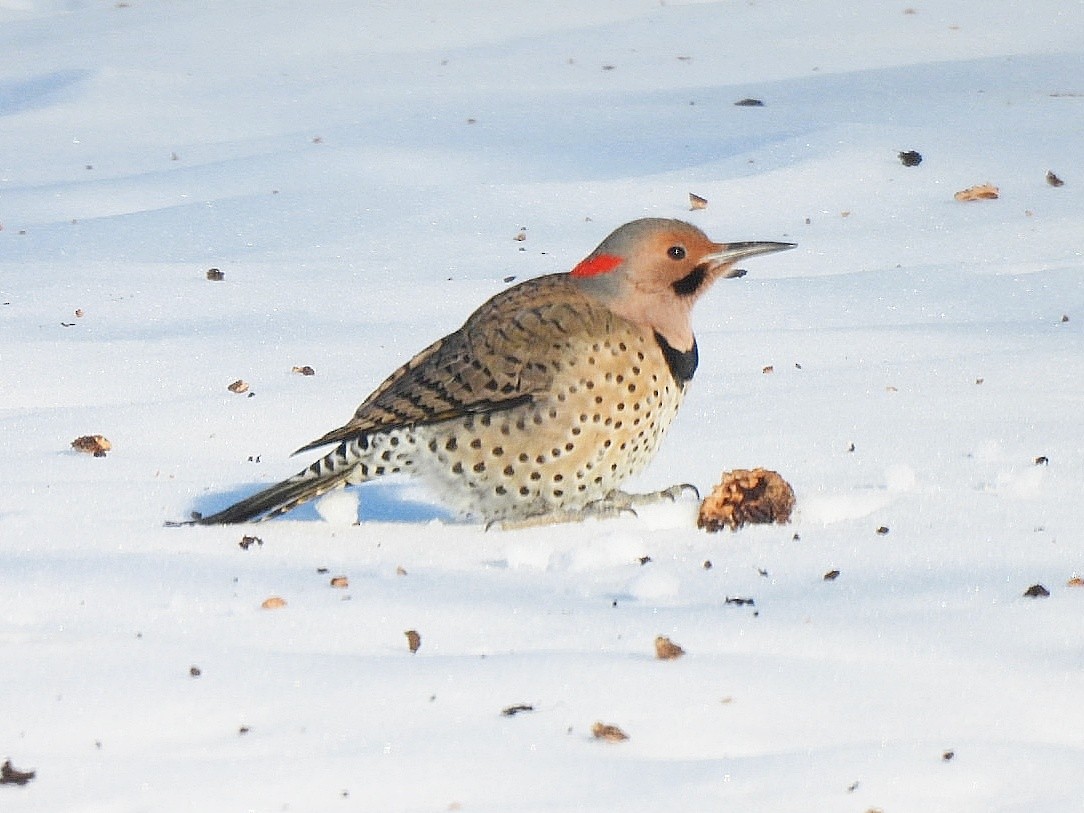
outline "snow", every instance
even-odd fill
[[[636,2],[192,3],[0,0],[0,420],[7,450],[0,465],[0,758],[38,774],[27,786],[0,785],[3,811],[271,810],[534,811],[579,810],[1059,811],[1079,809],[1084,736],[1084,589],[1068,582],[1084,572],[1084,290],[1080,224],[1084,215],[1084,5],[1051,0],[899,3]],[[656,461],[634,485],[645,490],[690,481],[706,492],[727,468],[777,468],[799,494],[794,523],[711,535],[696,530],[691,499],[607,521],[501,532],[454,520],[411,482],[376,483],[257,527],[165,528],[163,522],[218,508],[302,467],[290,452],[343,421],[384,376],[515,278],[569,269],[619,223],[644,215],[689,218],[718,240],[794,240],[798,250],[748,262],[748,277],[720,282],[696,311],[702,368]],[[105,459],[73,452],[71,440],[99,432],[114,444]],[[958,203],[952,193],[985,181],[1000,187],[1000,200]],[[654,659],[654,637],[668,635],[688,653],[670,662]],[[596,720],[620,726],[630,739],[614,744],[590,736]],[[709,199],[706,210],[688,212],[689,191]],[[914,149],[924,161],[904,168],[896,153]],[[245,379],[252,397],[225,387]],[[422,636],[414,655],[403,633]]]

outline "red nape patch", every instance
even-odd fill
[[[596,256],[592,256],[585,259],[572,269],[571,275],[575,277],[589,277],[610,272],[620,265],[624,261],[620,256],[605,254],[601,254]]]

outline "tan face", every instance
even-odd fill
[[[731,264],[712,261],[712,257],[725,249],[724,245],[712,242],[699,230],[691,228],[668,228],[646,233],[635,245],[626,269],[630,281],[637,291],[652,296],[675,296],[681,299],[690,298],[694,301]]]
[[[615,231],[587,258],[571,272],[586,291],[600,299],[613,311],[629,321],[648,327],[663,336],[672,347],[684,351],[691,349],[694,340],[690,318],[691,306],[718,278],[743,275],[733,266],[739,259],[792,247],[785,243],[748,243],[724,244],[712,242],[700,229],[681,221],[661,219],[645,219],[631,222]]]

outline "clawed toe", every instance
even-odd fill
[[[695,485],[688,483],[679,483],[655,493],[661,497],[667,498],[674,503],[687,492],[690,492],[696,500],[700,501],[700,493],[698,489]]]

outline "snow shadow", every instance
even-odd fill
[[[46,107],[58,100],[66,97],[68,91],[91,75],[89,70],[61,70],[18,80],[0,81],[0,117]]]
[[[415,498],[417,488],[404,483],[387,483],[374,482],[352,487],[359,499],[359,522],[414,523],[422,524],[437,520],[447,523],[454,523],[462,521],[456,514],[438,505]],[[266,484],[253,483],[226,491],[222,491],[198,500],[193,510],[207,517],[261,490]],[[325,522],[316,509],[317,500],[302,505],[271,521]]]

